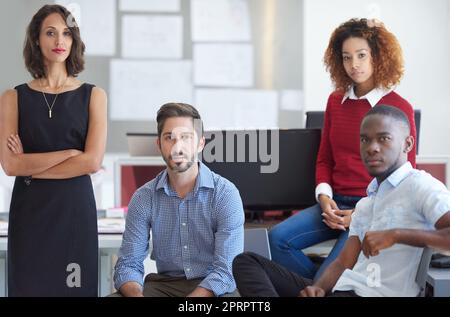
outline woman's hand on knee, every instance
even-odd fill
[[[344,228],[349,228],[352,218],[352,214],[354,210],[355,209],[352,209],[348,210],[335,210],[335,215],[339,216],[341,219],[340,223]]]
[[[319,195],[319,202],[322,210],[323,222],[332,229],[341,230],[345,230],[345,226],[342,222],[342,217],[336,215],[336,211],[339,210],[339,209],[335,201],[329,197],[323,194]]]

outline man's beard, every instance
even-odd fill
[[[173,171],[178,173],[182,173],[188,170],[195,162],[195,155],[196,154],[192,155],[190,159],[185,162],[176,163],[172,161],[172,155],[170,155],[168,159],[164,157],[164,160],[169,168]],[[183,154],[182,153],[183,158],[187,159],[187,156]]]

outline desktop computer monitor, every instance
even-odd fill
[[[290,129],[288,130],[267,130],[213,131],[205,132],[206,144],[205,149],[202,154],[202,160],[211,170],[233,182],[239,190],[245,209],[250,210],[290,210],[307,207],[315,204],[315,171],[316,159],[320,143],[321,129]]]

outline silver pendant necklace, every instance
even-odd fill
[[[60,92],[65,86],[66,83],[68,79],[68,75],[65,80],[63,85],[57,89],[57,92],[55,97],[51,105],[49,103],[43,90],[43,87],[42,82],[40,77],[39,82],[41,87],[41,91],[43,95],[44,99],[49,111],[49,117],[51,120],[52,116],[52,110],[54,106],[58,96]]]

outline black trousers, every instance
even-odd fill
[[[312,280],[304,278],[280,265],[261,256],[251,252],[245,252],[234,258],[233,265],[233,273],[239,293],[244,297],[297,297],[302,289],[313,284]],[[339,292],[327,294],[328,297],[359,297],[353,291]]]

